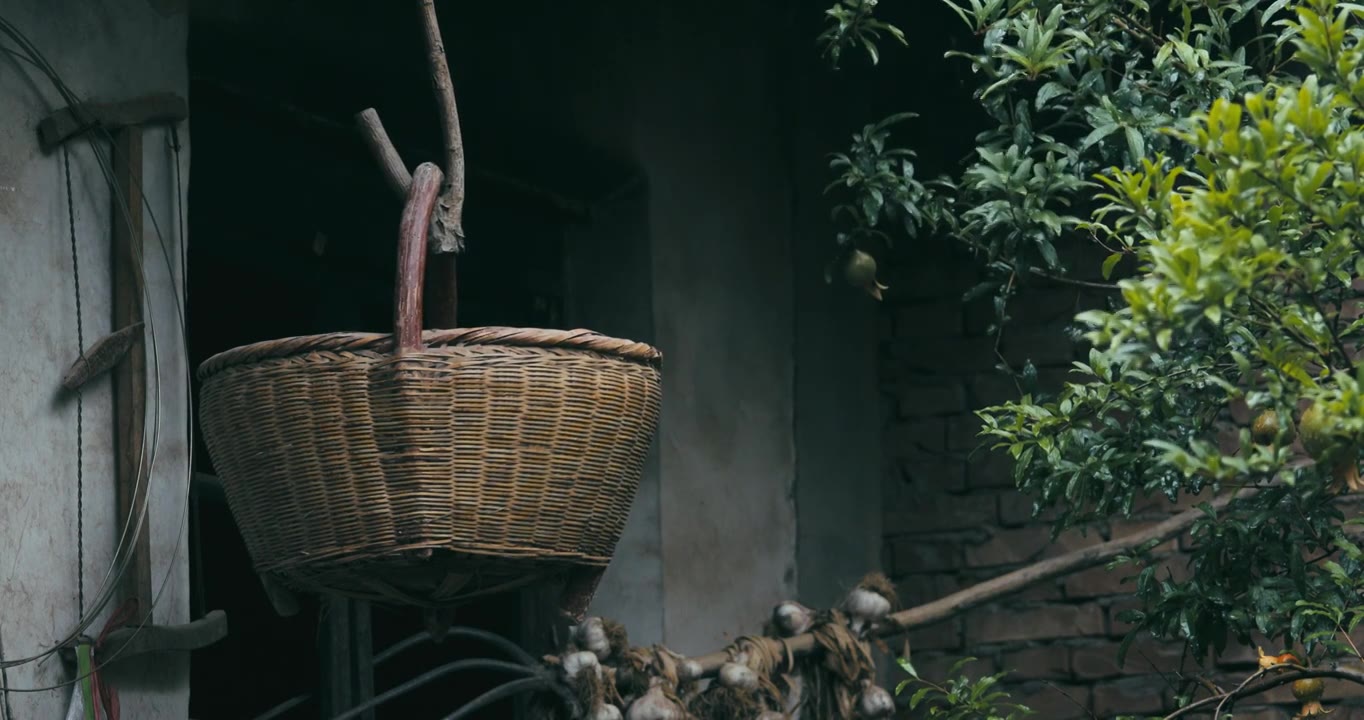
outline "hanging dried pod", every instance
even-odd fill
[[[858,717],[868,719],[891,718],[895,713],[895,705],[894,700],[890,693],[883,688],[868,681],[864,681],[864,685],[857,701]]]
[[[718,680],[724,686],[741,690],[756,691],[759,687],[759,678],[756,672],[747,665],[736,662],[724,663],[719,672]]]
[[[611,648],[602,618],[597,617],[589,617],[583,623],[572,628],[572,635],[574,644],[578,649],[591,652],[600,660],[606,660],[611,654]]]
[[[888,616],[898,603],[898,599],[892,583],[882,573],[872,573],[863,578],[856,587],[851,590],[843,603],[843,609],[849,617],[850,628],[858,635],[864,635]]]
[[[562,660],[562,671],[571,684],[583,671],[590,671],[600,679],[601,673],[601,667],[596,655],[588,651],[581,651],[567,654]]]
[[[795,601],[785,601],[776,606],[773,611],[769,624],[773,636],[788,638],[805,633],[813,626],[815,613],[811,609]]]
[[[590,713],[589,720],[622,720],[623,716],[619,708],[612,704],[607,703],[599,706]]]
[[[686,716],[682,708],[674,701],[668,697],[660,683],[655,682],[646,693],[632,702],[625,716],[626,720],[685,720]]]

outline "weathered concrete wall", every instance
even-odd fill
[[[5,398],[0,410],[0,548],[0,634],[6,661],[42,653],[74,629],[79,617],[77,576],[83,571],[87,607],[99,596],[120,527],[113,494],[112,423],[108,378],[97,381],[85,390],[83,403],[84,569],[77,569],[77,402],[58,393],[59,379],[79,353],[63,154],[44,155],[37,146],[36,127],[41,116],[64,104],[52,86],[31,64],[0,54],[0,309],[0,382]],[[148,415],[161,408],[150,493],[153,590],[160,592],[154,620],[159,623],[185,622],[188,615],[187,548],[184,537],[187,460],[183,339],[174,301],[180,283],[176,192],[167,131],[148,130],[144,142],[144,192],[165,238],[164,255],[148,219],[146,274],[159,363]],[[0,13],[29,37],[76,93],[88,99],[120,99],[156,91],[187,93],[185,16],[170,3],[124,0],[95,3],[66,0],[19,0],[6,3]],[[70,145],[84,340],[87,346],[111,330],[109,253],[112,199],[89,142]],[[125,717],[184,719],[188,708],[188,657],[163,657],[143,671],[115,673]],[[9,694],[8,705],[19,718],[62,718],[70,698],[70,688]],[[59,660],[8,669],[7,682],[14,688],[32,689],[68,683],[72,676]],[[109,612],[105,609],[90,632],[97,634]],[[188,152],[183,152],[181,174],[188,178]]]
[[[533,62],[535,74],[555,68],[536,104],[566,117],[549,120],[607,152],[629,160],[645,182],[637,192],[607,204],[590,226],[572,234],[568,244],[570,318],[597,329],[651,341],[664,351],[664,411],[655,451],[657,472],[647,473],[622,542],[592,610],[626,621],[635,642],[662,641],[681,652],[712,651],[734,636],[755,630],[775,602],[796,593],[796,549],[791,178],[787,174],[781,102],[783,68],[766,2],[735,3],[723,23],[700,7],[672,4],[576,7],[571,13],[546,5],[555,32],[528,45],[544,48],[556,63]]]
[[[822,3],[805,2],[805,12],[793,12],[784,34],[791,70],[787,89],[794,111],[788,124],[794,220],[795,395],[796,501],[798,512],[798,595],[803,602],[820,608],[834,605],[866,573],[881,568],[880,415],[877,370],[877,304],[874,299],[840,281],[825,283],[825,270],[834,253],[836,229],[830,219],[831,199],[822,191],[830,178],[827,154],[845,148],[853,128],[864,121],[859,104],[867,98],[827,65],[810,43],[820,26]]]
[[[642,57],[637,150],[649,182],[655,318],[658,342],[666,351],[664,416],[659,437],[666,639],[673,649],[686,653],[709,651],[755,626],[778,600],[796,591],[793,412],[793,334],[790,192],[780,136],[780,57],[773,46],[766,3],[731,3],[723,23],[704,10],[687,5],[657,4],[655,26],[640,29],[652,41]]]
[[[723,24],[700,7],[660,4],[572,13],[591,30],[555,37],[581,37],[583,44],[554,47],[555,56],[575,59],[561,80],[547,83],[566,98],[546,105],[571,108],[569,124],[594,143],[633,160],[646,182],[642,204],[621,201],[568,246],[571,267],[595,266],[604,291],[570,285],[570,308],[580,292],[597,299],[581,316],[585,322],[641,329],[664,351],[664,415],[656,448],[657,477],[648,475],[594,611],[626,619],[636,641],[663,640],[681,652],[709,651],[741,633],[753,632],[775,603],[790,596],[827,606],[880,559],[880,474],[874,307],[867,299],[823,282],[823,265],[831,248],[826,201],[820,193],[826,173],[825,154],[844,140],[845,128],[831,121],[823,95],[811,91],[810,79],[823,73],[821,93],[836,85],[806,40],[817,24],[789,22],[803,16],[786,4],[756,1],[732,4]],[[634,316],[651,308],[651,324]]]

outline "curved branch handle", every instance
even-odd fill
[[[430,233],[423,233],[432,257],[429,268],[431,278],[427,283],[432,309],[429,320],[439,326],[448,329],[457,327],[457,292],[456,253],[463,249],[464,237],[462,218],[465,190],[465,165],[461,131],[451,78],[438,24],[433,0],[418,0],[428,58],[431,83],[439,110],[446,153],[444,183],[427,214]],[[371,108],[360,112],[355,118],[358,129],[392,191],[407,198],[409,206],[413,197],[410,190],[415,184],[383,126],[376,111]],[[428,270],[424,265],[418,269],[419,274]]]
[[[423,316],[423,288],[427,250],[426,246],[431,217],[443,178],[441,171],[435,164],[427,162],[419,165],[412,177],[400,223],[394,323],[394,332],[398,354],[422,350],[423,346],[422,338]]]

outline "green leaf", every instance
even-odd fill
[[[1139,162],[1146,154],[1146,149],[1145,140],[1138,129],[1130,126],[1124,128],[1127,143],[1130,155],[1134,162]]]
[[[1124,636],[1119,645],[1116,659],[1119,669],[1123,668],[1127,654],[1137,634],[1137,630],[1132,630]]]
[[[1043,240],[1038,242],[1038,248],[1047,267],[1054,270],[1059,264],[1059,259],[1055,248],[1049,241]]]
[[[1327,560],[1322,562],[1322,567],[1327,570],[1330,574],[1338,579],[1348,580],[1350,575],[1338,564],[1329,560]]]
[[[1261,25],[1268,25],[1271,18],[1280,11],[1288,4],[1289,0],[1274,0],[1274,2],[1270,3],[1261,14],[1259,20]]]
[[[959,674],[962,668],[966,665],[976,661],[978,659],[974,657],[964,657],[957,660],[949,669],[947,673],[948,676],[955,676]]]
[[[1091,147],[1117,131],[1120,127],[1115,123],[1108,123],[1095,128],[1080,141],[1080,149],[1083,150]]]
[[[1064,95],[1069,94],[1069,90],[1064,86],[1055,81],[1044,84],[1037,94],[1035,101],[1035,109],[1042,110],[1051,101]]]
[[[898,666],[913,678],[917,679],[920,677],[917,671],[908,657],[903,657],[898,660]]]
[[[950,246],[975,260],[970,298],[992,298],[977,330],[981,357],[1011,351],[999,360],[1001,393],[1018,383],[1024,397],[978,410],[980,430],[1038,516],[1053,513],[1052,534],[1146,510],[1147,498],[1225,498],[1243,486],[1261,489],[1198,517],[1185,573],[1162,572],[1167,561],[1133,551],[1127,597],[1139,609],[1123,617],[1154,637],[1185,637],[1194,660],[1209,662],[1233,640],[1254,635],[1310,641],[1313,662],[1336,662],[1344,652],[1337,628],[1364,622],[1364,559],[1345,531],[1353,528],[1326,490],[1333,464],[1364,443],[1364,365],[1338,356],[1364,343],[1364,318],[1353,318],[1354,286],[1364,272],[1364,12],[1334,0],[1251,0],[1067,3],[1024,0],[950,0],[953,12],[970,27],[940,66],[914,68],[932,75],[958,63],[974,108],[935,107],[931,124],[951,123],[968,114],[982,125],[973,142],[933,150],[948,176],[920,182],[909,149],[931,138],[893,138],[885,121],[866,124],[830,162],[828,191],[838,235],[830,254],[836,274],[851,247],[883,251],[905,233],[915,239],[893,251],[904,264],[930,264]],[[953,674],[925,702],[940,720],[1005,717],[998,685]],[[846,49],[889,34],[867,0],[836,0],[824,29]],[[1014,358],[1041,315],[1070,315],[1090,355],[1073,376],[1058,376],[1071,358],[1059,331]],[[1291,424],[1308,401],[1329,409],[1332,425],[1316,464],[1303,463]],[[1252,415],[1272,408],[1284,416],[1282,432],[1265,444],[1233,404],[1243,400]],[[1088,287],[1090,277],[1070,277],[1059,256],[1087,257],[1101,252],[1099,271],[1113,292]],[[1017,367],[1028,355],[1048,363],[1041,371]]]
[[[1112,253],[1106,257],[1102,265],[1102,277],[1106,280],[1110,280],[1114,269],[1123,257],[1123,253]]]

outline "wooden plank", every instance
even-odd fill
[[[113,213],[112,246],[113,328],[123,328],[143,323],[142,270],[143,246],[142,155],[142,130],[134,126],[114,131],[113,173],[119,192],[115,198]],[[144,469],[143,445],[146,411],[146,362],[144,342],[139,338],[132,343],[123,362],[113,369],[114,436],[117,510],[116,539],[123,534],[125,521],[136,525],[147,496],[147,480],[139,481]],[[131,559],[120,582],[124,598],[136,598],[139,616],[149,618],[153,602],[148,517],[136,536],[127,538],[125,552],[131,552]]]
[[[172,93],[160,93],[117,103],[90,103],[64,108],[42,119],[38,127],[40,144],[44,151],[50,151],[67,140],[97,127],[101,127],[111,131],[153,122],[178,121],[188,117],[188,107],[185,99]]]

